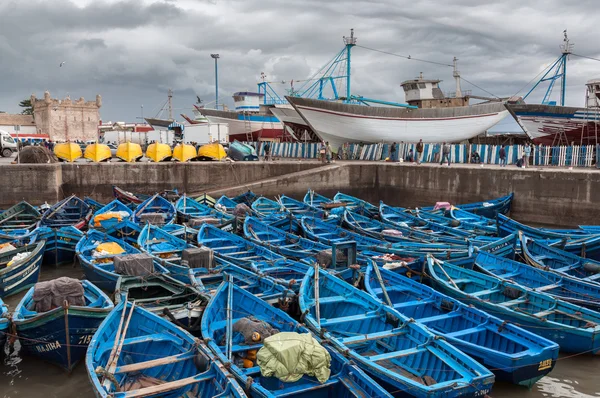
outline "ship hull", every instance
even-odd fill
[[[229,139],[231,143],[236,140],[241,141],[247,141],[251,133],[252,141],[257,141],[266,139],[273,140],[284,140],[285,136],[283,124],[273,116],[269,115],[255,115],[249,116],[249,120],[244,120],[243,116],[234,112],[204,109],[202,113],[207,118],[210,123],[227,123],[229,127]]]
[[[568,145],[572,143],[579,145],[592,145],[598,143],[598,136],[600,132],[600,111],[586,108],[530,104],[521,104],[515,105],[507,104],[506,106],[512,115],[535,144],[554,145]]]
[[[371,107],[300,98],[286,97],[298,113],[318,136],[329,143],[336,149],[346,142],[376,143],[381,142],[416,142],[420,140],[431,143],[446,142],[458,142],[470,139],[484,132],[509,114],[503,103],[495,103],[452,108],[422,109],[414,109],[383,107]]]

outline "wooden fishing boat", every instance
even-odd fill
[[[248,144],[242,143],[237,140],[229,144],[228,157],[236,161],[259,161],[255,148]]]
[[[367,216],[371,218],[379,218],[379,210],[378,206],[376,206],[364,200],[339,192],[333,197],[333,202],[341,202],[346,204],[345,208],[355,212],[359,214]]]
[[[398,208],[396,208],[380,203],[379,211],[381,220],[386,223],[399,227],[411,228],[420,230],[422,232],[441,234],[464,239],[473,238],[475,234],[460,230],[450,227],[418,218],[409,214]]]
[[[474,223],[464,220],[460,220],[444,216],[445,215],[433,212],[429,212],[419,209],[410,212],[411,214],[428,221],[456,229],[463,230],[471,234],[495,236],[497,235],[497,227],[495,224],[489,225],[488,224]]]
[[[172,156],[176,161],[183,162],[187,162],[195,159],[197,156],[196,148],[192,145],[181,143],[173,148]]]
[[[76,143],[68,142],[58,143],[54,146],[53,150],[55,155],[60,161],[69,162],[74,162],[78,159],[82,157],[83,153],[80,145]]]
[[[216,201],[215,206],[216,207],[224,208],[229,213],[231,213],[239,203],[235,202],[233,199],[223,195]]]
[[[120,239],[133,246],[136,247],[139,235],[143,227],[138,224],[134,222],[130,219],[128,219],[112,226],[104,232],[108,235]]]
[[[136,162],[142,159],[143,153],[141,146],[136,143],[126,142],[122,143],[117,147],[116,156],[118,158],[125,162]]]
[[[48,227],[42,227],[36,229],[32,231],[27,229],[18,229],[4,230],[0,230],[0,244],[13,242],[20,243],[33,243],[37,239],[39,231]]]
[[[511,324],[506,324],[500,319],[474,307],[468,306],[421,283],[409,279],[396,273],[380,268],[378,277],[376,267],[372,264],[367,267],[365,278],[365,290],[384,303],[389,304],[405,317],[414,319],[489,369],[495,374],[496,379],[530,387],[553,369],[558,356],[559,346],[555,343]]]
[[[538,292],[543,292],[557,298],[574,304],[592,309],[596,311],[600,311],[600,285],[586,282],[541,269],[522,263],[493,255],[493,254],[481,252],[475,258],[471,265],[475,269],[501,279],[522,285]]]
[[[415,241],[427,243],[465,244],[465,238],[455,237],[438,232],[425,232],[415,228],[406,227],[399,224],[394,224],[378,221],[351,211],[347,210],[342,215],[343,225],[347,228],[362,234],[378,239],[390,242]]]
[[[98,211],[100,209],[105,206],[105,205],[87,196],[85,196],[84,199],[83,199],[86,204],[88,204],[94,213]]]
[[[255,262],[252,266],[252,271],[264,278],[268,278],[279,284],[287,287],[297,294],[299,293],[301,282],[310,266],[309,264],[286,259],[284,260],[278,260],[274,262]]]
[[[185,241],[189,244],[195,245],[197,241],[197,235],[199,231],[199,227],[191,227],[186,225],[178,224],[169,224],[161,227],[161,229],[169,234]]]
[[[301,220],[301,225],[306,237],[312,240],[317,241],[329,246],[335,243],[354,241],[357,243],[357,250],[362,251],[367,250],[371,250],[375,251],[379,249],[386,250],[392,247],[392,244],[381,240],[361,235],[357,233],[329,223],[310,217],[303,217]]]
[[[43,258],[43,265],[49,265],[58,266],[62,265],[73,264],[76,254],[76,246],[84,235],[82,231],[72,226],[68,226],[55,229],[47,227],[41,227],[36,230],[38,240],[43,238],[46,242]]]
[[[495,376],[484,367],[445,341],[438,338],[431,332],[365,292],[361,291],[332,275],[322,271],[316,274],[312,267],[307,272],[300,289],[299,304],[305,322],[311,330],[329,341],[377,381],[396,395],[408,395],[418,397],[437,397],[482,396],[490,392]]]
[[[79,198],[72,194],[71,196],[60,201],[45,211],[41,218],[41,225],[50,227],[51,228],[59,228],[67,226],[72,226],[78,229],[83,229],[88,223],[92,215],[92,210],[89,205]]]
[[[132,203],[135,204],[139,204],[150,198],[150,195],[140,194],[134,194],[130,192],[116,186],[112,186],[113,194],[114,197],[119,200],[123,203],[128,204]]]
[[[141,254],[139,250],[122,240],[96,230],[90,230],[79,242],[76,248],[77,256],[85,274],[87,279],[102,289],[111,293],[115,291],[118,280],[123,274],[119,273],[115,268],[115,258],[132,254]],[[164,274],[170,273],[163,267],[155,262],[151,266],[143,264],[144,272],[139,272],[139,278],[142,279],[153,273]],[[109,248],[112,252],[104,251],[103,248],[106,244],[110,244]]]
[[[309,189],[303,198],[303,202],[311,206],[318,207],[322,207],[328,204],[335,203],[333,200],[323,195],[317,193],[313,190]],[[341,205],[345,204],[342,202],[337,202]]]
[[[276,201],[261,196],[254,200],[251,206],[252,210],[262,217],[271,215],[276,214],[281,214],[285,213],[285,209],[283,205]]]
[[[497,238],[485,244],[477,246],[472,244],[470,247],[470,252],[476,253],[483,252],[490,253],[495,255],[501,257],[507,258],[513,260],[515,259],[516,251],[518,243],[518,234],[513,234],[507,236],[503,238]],[[460,259],[455,261],[461,261]]]
[[[300,221],[300,220],[289,213],[284,213],[280,214],[273,214],[269,216],[260,218],[262,222],[269,225],[289,233],[300,236],[304,235]]]
[[[588,233],[593,234],[600,234],[600,226],[596,225],[580,225],[579,228]]]
[[[83,155],[84,158],[89,160],[93,162],[103,162],[108,161],[112,158],[111,149],[105,144],[98,143],[94,143],[86,146]]]
[[[489,218],[479,215],[471,213],[465,210],[460,209],[454,206],[452,206],[450,210],[444,211],[444,214],[448,217],[461,222],[466,222],[470,224],[485,226],[492,226],[496,229],[496,219]]]
[[[205,246],[213,250],[216,256],[237,265],[247,268],[251,267],[252,262],[259,261],[273,261],[283,259],[282,256],[264,247],[233,234],[219,229],[209,224],[204,224],[200,229],[198,236],[198,244]]]
[[[488,201],[454,205],[454,207],[485,217],[492,219],[495,219],[497,214],[509,214],[514,194],[510,193],[511,194]],[[435,210],[435,206],[424,207],[421,209],[428,211]]]
[[[275,397],[303,397],[307,396],[322,397],[386,397],[391,396],[356,366],[329,347],[325,346],[331,360],[330,367],[331,373],[326,381],[320,381],[314,376],[304,375],[297,381],[282,382],[273,377],[266,377],[258,364],[260,359],[253,360],[255,353],[263,347],[265,338],[262,334],[254,341],[246,342],[241,333],[233,331],[235,325],[251,317],[262,322],[270,328],[276,329],[275,333],[297,333],[310,336],[309,331],[285,313],[263,301],[230,281],[226,281],[220,286],[207,307],[202,322],[202,333],[209,347],[229,368],[240,384],[247,386],[251,396],[270,398]]]
[[[332,248],[324,244],[289,233],[272,226],[255,217],[246,217],[244,224],[244,235],[248,240],[261,245],[287,258],[291,258],[299,260],[312,257],[322,251]]]
[[[87,372],[97,398],[156,397],[170,398],[185,397],[245,397],[243,390],[223,366],[205,346],[202,342],[174,324],[124,299],[109,315],[100,326],[89,345],[85,361]]]
[[[535,239],[530,238],[519,232],[521,247],[521,253],[526,262],[532,266],[585,281],[598,284],[600,283],[600,262],[581,257],[552,246],[546,245]]]
[[[199,337],[200,329],[200,320],[205,307],[211,298],[194,287],[183,283],[167,275],[151,275],[143,279],[123,276],[118,279],[115,292],[115,303],[117,304],[125,298],[130,301],[135,301],[136,305],[145,309],[172,322],[178,326]]]
[[[89,228],[93,228],[101,230],[107,230],[125,220],[127,220],[132,216],[133,212],[130,208],[117,199],[116,199],[111,202],[94,213],[89,224]]]
[[[61,367],[69,372],[84,358],[89,342],[100,324],[113,309],[114,305],[107,295],[89,281],[70,280],[81,283],[83,290],[83,297],[72,304],[66,300],[62,306],[43,311],[39,310],[39,303],[34,300],[34,291],[42,284],[37,284],[29,290],[16,307],[12,317],[13,323],[21,345],[21,349],[28,354],[39,358]]]
[[[222,212],[198,202],[184,195],[178,199],[175,205],[179,223],[185,223],[189,226],[197,228],[204,223],[208,223],[227,230],[233,230],[235,226],[235,218],[233,215]]]
[[[0,298],[0,352],[4,352],[4,346],[7,340],[11,323],[10,322],[8,308]]]
[[[544,293],[536,292],[528,288],[446,262],[439,261],[428,255],[427,262],[427,272],[435,289],[468,304],[473,305],[506,321],[511,322],[532,332],[557,343],[563,352],[596,354],[600,352],[600,313],[557,299]]]
[[[155,194],[137,206],[133,214],[133,221],[142,224],[149,223],[159,225],[166,225],[174,222],[176,214],[175,208],[173,204],[158,194]]]
[[[223,146],[220,143],[216,142],[215,143],[211,143],[203,145],[198,148],[197,154],[198,160],[207,161],[220,161],[226,158],[227,154]]]
[[[197,202],[207,206],[210,207],[214,207],[216,200],[211,196],[205,193],[203,193],[203,194],[193,199],[197,201]]]
[[[38,281],[46,240],[40,240],[33,244],[19,245],[14,249],[0,253],[0,298],[10,296],[26,289],[30,287]]]
[[[144,252],[150,255],[155,259],[155,263],[159,264],[169,271],[170,276],[184,283],[190,284],[194,280],[193,276],[194,272],[199,272],[203,273],[208,272],[210,265],[202,267],[198,266],[194,267],[186,262],[193,256],[190,249],[198,249],[185,241],[172,235],[155,225],[147,224],[140,233],[138,239],[138,247]]]
[[[311,206],[302,202],[289,197],[285,195],[283,195],[278,198],[278,202],[283,206],[285,210],[293,214],[298,217],[307,216],[320,218],[324,218],[326,216],[326,212],[323,210],[313,206]]]
[[[248,191],[241,194],[235,196],[231,198],[234,202],[239,203],[243,203],[249,206],[253,203],[253,201],[257,199],[258,197],[256,194],[249,190]]]
[[[158,143],[153,143],[147,146],[145,156],[154,162],[168,161],[171,160],[173,153],[170,146],[168,144]]]
[[[35,228],[41,216],[40,212],[35,207],[24,201],[23,201],[0,213],[0,230],[4,231],[8,231],[16,229],[25,229],[30,230]]]
[[[524,235],[537,240],[561,240],[564,245],[563,250],[584,257],[600,260],[600,235],[596,235],[566,234],[547,231],[525,225],[503,215],[499,214],[497,219],[499,235],[504,236],[522,231]]]

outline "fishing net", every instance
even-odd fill
[[[63,306],[66,301],[70,306],[85,306],[84,289],[80,281],[72,278],[62,277],[54,280],[36,283],[34,287],[33,298],[33,309],[37,312],[45,312]]]
[[[161,213],[144,213],[139,216],[140,222],[143,224],[149,223],[155,225],[161,225],[165,224],[165,214]]]
[[[200,246],[202,247],[184,249],[182,253],[182,262],[185,260],[190,268],[201,268],[212,269],[214,260],[213,250],[204,246]]]
[[[239,320],[233,324],[234,338],[236,333],[242,334],[244,343],[250,345],[262,341],[268,337],[279,333],[279,330],[274,328],[268,323],[251,316],[239,319]]]
[[[194,218],[190,219],[187,223],[187,226],[192,228],[196,228],[204,224],[219,225],[221,224],[221,219],[216,218],[212,217],[204,217],[202,218]]]
[[[135,254],[130,254],[114,257],[114,264],[115,272],[122,275],[135,276],[146,276],[152,274],[154,271],[154,266],[153,259],[150,255],[143,253],[139,253]]]
[[[58,163],[58,160],[52,152],[46,148],[41,146],[26,146],[19,151],[16,161],[19,163],[26,164],[54,163]]]
[[[251,210],[246,204],[242,203],[236,205],[233,211],[233,215],[236,217],[246,217],[246,215],[251,214]]]
[[[327,268],[331,266],[333,261],[332,249],[326,249],[326,250],[319,251],[315,257],[319,265],[323,268]],[[341,263],[347,261],[347,257],[345,253],[341,250],[336,250],[336,261]]]

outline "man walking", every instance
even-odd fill
[[[271,148],[270,147],[270,143],[268,142],[266,142],[264,146],[264,160],[267,161],[270,159],[270,152]]]
[[[442,157],[440,163],[441,166],[444,162],[444,159],[446,159],[448,167],[450,166],[450,148],[451,148],[449,143],[443,142],[442,147]]]
[[[417,142],[416,149],[417,154],[416,159],[416,163],[420,165],[421,161],[421,159],[424,148],[423,140],[421,138],[418,144]]]
[[[500,162],[501,167],[505,167],[507,163],[505,146],[503,143],[502,145],[499,152]]]
[[[529,158],[531,154],[531,146],[528,142],[524,147],[523,160],[523,167],[526,169],[529,163]]]
[[[397,156],[396,158],[397,149],[396,144],[394,141],[391,146],[390,152],[391,154],[391,160],[392,162],[396,162],[397,160]]]

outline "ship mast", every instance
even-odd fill
[[[462,97],[462,95],[460,83],[460,73],[457,68],[457,62],[458,60],[455,56],[453,59],[453,68],[454,68],[453,72],[453,76],[455,79],[456,86],[456,90],[455,97],[458,98]]]
[[[565,101],[566,81],[566,68],[568,56],[571,54],[573,45],[569,43],[569,40],[567,35],[567,31],[565,28],[564,33],[563,45],[561,45],[562,55],[561,59],[562,59],[563,68],[561,84],[561,106],[564,106]]]
[[[351,48],[355,46],[357,40],[354,36],[354,30],[352,27],[350,37],[343,36],[344,43],[346,47],[347,58],[346,67],[347,68],[346,73],[346,100],[348,101],[351,95]]]
[[[172,106],[172,100],[173,94],[172,89],[169,89],[168,92],[168,104],[169,120],[175,120],[173,119]]]

